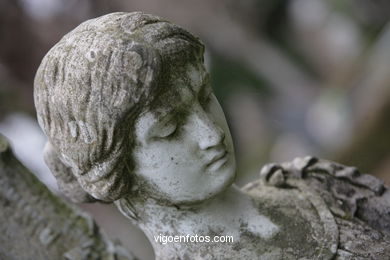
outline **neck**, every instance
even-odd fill
[[[169,247],[170,253],[180,251],[184,244],[178,243],[162,243],[161,239],[170,236],[215,236],[233,236],[234,242],[239,241],[240,237],[240,233],[243,226],[252,228],[251,232],[259,236],[264,238],[276,232],[277,228],[268,218],[260,216],[257,208],[253,203],[250,197],[233,185],[229,187],[224,191],[210,199],[204,201],[197,204],[184,206],[178,205],[172,206],[164,204],[153,199],[139,200],[132,198],[124,198],[116,202],[117,206],[123,214],[132,220],[146,234],[153,246],[156,253],[161,252],[167,252]],[[252,225],[253,219],[256,219],[256,225]]]
[[[232,203],[237,204],[242,204],[243,201],[248,201],[249,197],[240,190],[233,184],[220,193],[208,199],[198,202],[190,204],[189,203],[183,204],[177,204],[159,200],[152,198],[146,198],[130,196],[119,200],[115,203],[123,214],[134,222],[135,221],[139,224],[147,224],[151,218],[154,218],[156,211],[161,211],[165,215],[169,215],[176,218],[181,215],[197,214],[217,208],[224,208],[224,211],[232,209]]]

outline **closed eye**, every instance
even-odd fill
[[[169,123],[165,124],[160,128],[156,129],[155,137],[160,138],[167,138],[172,136],[175,134],[178,127],[176,126],[178,126],[176,122],[167,122]]]

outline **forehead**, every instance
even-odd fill
[[[207,84],[209,80],[209,76],[207,71],[202,63],[196,64],[189,63],[185,66],[176,68],[174,72],[171,77],[167,83],[167,87],[164,93],[160,97],[160,105],[154,109],[153,109],[156,114],[162,115],[170,113],[178,107],[189,103],[197,97],[198,95]]]
[[[204,89],[209,88],[207,92],[212,91],[208,83],[209,79],[209,75],[203,64],[196,65],[192,64],[187,64],[187,65],[179,68],[175,71],[176,77],[172,77],[168,82],[169,86],[159,98],[159,105],[142,113],[138,119],[137,129],[145,132],[160,122],[168,120],[178,112],[190,107],[191,102],[197,99],[200,94]]]

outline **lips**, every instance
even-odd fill
[[[228,154],[226,150],[223,151],[214,156],[206,166],[207,169],[211,171],[215,171],[222,167],[227,161],[228,159]]]

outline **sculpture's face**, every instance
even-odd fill
[[[213,93],[208,81],[209,77],[202,63],[197,65],[189,65],[176,70],[180,76],[170,80],[171,87],[177,90],[177,97],[171,102],[165,99],[166,106],[156,111],[145,112],[140,115],[135,126],[135,137],[137,141],[133,150],[133,154],[135,161],[135,174],[140,181],[143,189],[147,189],[151,196],[158,199],[164,199],[176,204],[191,203],[202,201],[215,195],[223,190],[233,182],[235,175],[235,159],[231,135],[222,109]]]

